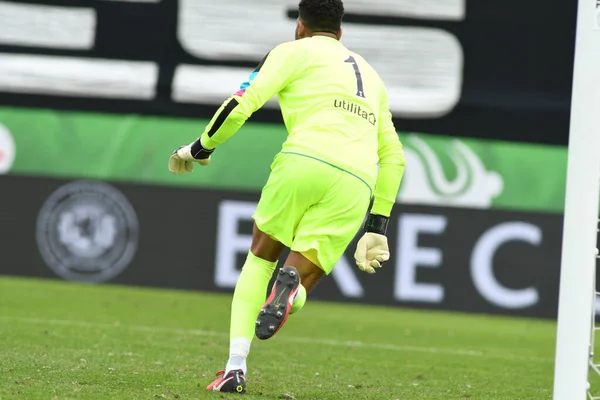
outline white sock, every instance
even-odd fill
[[[229,373],[232,370],[236,370],[241,369],[245,375],[247,370],[246,360],[248,356],[250,349],[251,340],[243,337],[238,337],[230,340],[230,346],[229,359],[226,366],[225,370],[225,374]]]

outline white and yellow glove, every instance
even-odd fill
[[[174,174],[183,174],[194,171],[194,163],[197,163],[203,166],[209,165],[211,156],[214,149],[207,149],[203,147],[199,138],[191,144],[182,146],[173,152],[169,159],[168,168]]]
[[[389,218],[379,215],[369,214],[365,223],[364,228],[365,233],[358,242],[354,256],[357,267],[361,270],[370,274],[374,274],[378,268],[381,268],[382,263],[389,260],[390,254],[386,235],[387,226]]]

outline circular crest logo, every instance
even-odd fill
[[[138,221],[135,211],[125,196],[119,191],[106,183],[95,181],[74,181],[59,188],[46,200],[39,213],[37,223],[37,241],[42,257],[50,268],[59,276],[66,280],[92,282],[105,282],[120,274],[130,263],[137,249],[138,239]]]

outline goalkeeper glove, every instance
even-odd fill
[[[386,234],[389,218],[379,215],[373,214],[369,214],[364,226],[364,234],[359,241],[354,255],[356,264],[359,269],[370,274],[374,274],[377,268],[380,268],[382,263],[388,260],[390,256]]]
[[[170,157],[168,165],[170,171],[174,174],[183,174],[189,172],[193,172],[194,168],[194,162],[204,166],[209,164],[210,162],[211,155],[214,149],[207,149],[202,146],[200,138],[199,138],[191,144],[182,146],[175,150]]]

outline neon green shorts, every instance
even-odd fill
[[[364,181],[350,173],[324,162],[310,157],[291,153],[279,153],[271,166],[271,174],[261,193],[261,197],[253,217],[258,228],[263,232],[282,243],[292,250],[300,253],[323,270],[326,274],[330,273],[360,228],[369,206],[371,190]]]

